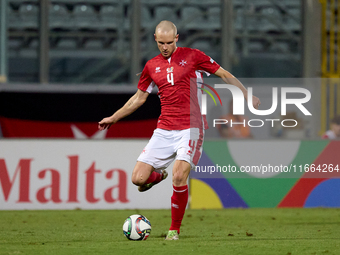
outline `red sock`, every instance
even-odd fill
[[[146,181],[145,184],[152,183],[152,182],[159,183],[162,179],[162,174],[155,171],[154,170]]]
[[[171,217],[172,219],[171,226],[169,230],[177,230],[179,234],[180,232],[180,228],[181,224],[185,211],[188,200],[188,185],[183,186],[177,187],[173,186],[173,194],[171,198]]]

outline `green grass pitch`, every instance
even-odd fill
[[[243,255],[270,254],[296,255],[307,254],[340,254],[340,209],[281,209],[274,208],[270,209],[235,209],[213,210],[187,210],[183,220],[183,224],[179,241],[164,241],[165,234],[170,224],[170,210],[78,210],[60,211],[56,210],[46,211],[0,211],[0,254],[122,254],[173,254],[177,255],[186,254],[239,254]],[[151,221],[152,229],[150,237],[145,241],[130,241],[123,235],[122,228],[125,219],[130,215],[135,213],[139,213],[144,215]]]

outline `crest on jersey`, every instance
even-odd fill
[[[160,67],[156,67],[155,69],[155,73],[161,72]]]
[[[183,67],[188,63],[184,60],[183,60],[178,64]]]
[[[169,67],[168,69],[167,67],[167,73],[172,73],[174,68],[173,67]]]

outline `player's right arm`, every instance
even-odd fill
[[[108,129],[113,124],[114,124],[121,119],[129,115],[135,111],[142,105],[143,105],[147,98],[149,94],[148,92],[138,89],[136,93],[126,102],[124,106],[115,112],[112,116],[102,119],[98,124],[98,129],[101,130]]]
[[[214,74],[222,79],[226,84],[230,84],[235,86],[239,88],[242,92],[246,100],[247,100],[247,90],[243,85],[237,78],[227,71],[221,67],[214,73]],[[260,99],[253,95],[252,98],[253,107],[256,109],[258,109],[259,105],[261,104]]]

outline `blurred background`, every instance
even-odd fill
[[[174,22],[177,26],[180,37],[178,45],[200,49],[210,56],[238,78],[312,78],[313,111],[313,117],[305,125],[299,127],[304,130],[296,137],[301,139],[320,138],[330,127],[330,122],[340,111],[340,89],[337,89],[340,70],[338,61],[340,55],[338,27],[340,23],[339,0],[210,0],[176,0],[172,1],[154,0],[49,0],[1,0],[0,57],[0,125],[3,137],[75,137],[75,128],[70,129],[70,122],[82,130],[84,138],[94,135],[93,123],[112,113],[134,93],[139,77],[135,75],[141,72],[146,61],[159,54],[153,35],[155,26],[162,20],[166,19]],[[141,131],[127,133],[125,126],[109,133],[108,137],[150,137],[160,111],[156,109],[160,102],[154,94],[142,112],[129,118],[128,121],[140,121]],[[281,130],[259,134],[255,129],[253,138],[287,138]],[[68,123],[68,132],[55,128],[56,121],[61,126],[63,121]],[[259,88],[255,93],[260,97],[268,91],[268,87]],[[289,86],[289,83],[273,81],[268,86]],[[26,132],[16,127],[24,123],[26,127]],[[228,111],[228,107],[219,111],[224,114]],[[28,128],[41,130],[28,132]]]
[[[3,62],[7,67],[6,75],[9,82],[60,83],[82,84],[87,83],[121,85],[136,82],[135,74],[141,70],[146,61],[159,54],[153,36],[155,27],[161,20],[168,19],[176,24],[180,35],[179,46],[191,47],[201,49],[232,72],[238,77],[303,77],[307,75],[320,76],[321,71],[308,75],[304,69],[304,47],[310,39],[321,44],[320,31],[313,25],[311,31],[305,31],[304,27],[310,23],[321,25],[321,13],[319,1],[288,0],[284,1],[272,0],[230,0],[226,1],[220,0],[205,1],[199,0],[177,0],[173,1],[153,0],[122,0],[90,0],[86,1],[74,0],[42,1],[2,0],[2,22],[6,30],[1,36],[7,52]],[[320,48],[319,51],[313,50],[313,60],[320,63]],[[304,32],[309,32],[308,37],[304,41]],[[133,73],[131,68],[136,68]],[[304,16],[308,19],[304,22]]]

